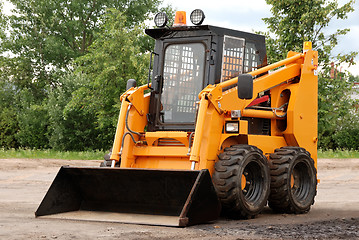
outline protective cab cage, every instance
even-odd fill
[[[206,86],[210,84],[216,84],[234,78],[240,74],[250,72],[267,65],[267,61],[264,36],[223,28],[206,25],[200,26],[191,26],[172,28],[145,29],[147,34],[156,40],[154,52],[151,55],[151,63],[153,59],[153,67],[151,76],[152,86],[160,87],[161,91],[152,91],[150,99],[150,108],[147,116],[148,124],[147,131],[154,131],[165,130],[174,131],[179,130],[193,132],[195,127],[196,103],[199,92]]]

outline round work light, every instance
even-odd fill
[[[204,22],[205,16],[203,11],[199,9],[195,9],[190,15],[190,19],[191,21],[194,25],[198,25],[202,24],[203,20]]]
[[[168,19],[167,15],[165,14],[167,13],[162,12],[158,12],[160,13],[157,13],[154,19],[155,25],[158,27],[162,27],[166,26]]]

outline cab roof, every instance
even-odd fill
[[[192,35],[196,32],[201,32],[201,35],[213,35],[222,36],[227,35],[237,37],[244,38],[248,40],[260,40],[264,41],[265,37],[262,35],[256,34],[225,28],[208,25],[202,25],[198,26],[189,26],[175,27],[167,28],[145,29],[145,33],[155,39],[165,38],[172,37],[176,36],[177,34],[181,36],[187,34],[185,33]]]

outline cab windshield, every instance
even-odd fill
[[[198,101],[198,94],[203,88],[205,57],[205,46],[201,43],[190,43],[188,44],[173,44],[168,46],[165,51],[164,66],[163,74],[164,78],[163,87],[163,92],[161,97],[162,109],[162,117],[161,121],[164,123],[193,123],[195,120],[195,102]]]

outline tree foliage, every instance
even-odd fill
[[[318,90],[319,94],[318,99],[318,126],[319,146],[324,149],[334,149],[338,148],[357,149],[355,144],[344,145],[342,140],[340,144],[338,141],[339,140],[338,136],[342,136],[355,132],[355,129],[359,130],[359,125],[350,123],[359,122],[358,115],[355,114],[355,102],[351,97],[354,79],[351,75],[346,72],[338,72],[335,76],[331,76],[330,71],[331,73],[332,68],[326,67],[319,73],[319,79]],[[348,126],[352,126],[349,129]]]
[[[17,115],[17,119],[19,127],[19,131],[16,133],[16,137],[21,147],[26,147],[39,149],[44,148],[48,148],[48,117],[47,110],[44,103],[33,103],[36,102],[30,90],[26,89],[22,89],[17,97],[18,97]]]
[[[95,143],[99,134],[96,124],[96,109],[93,108],[91,98],[85,94],[79,96],[79,93],[75,93],[75,91],[80,92],[79,89],[90,89],[89,79],[84,74],[78,73],[70,72],[59,79],[59,83],[57,86],[50,89],[49,98],[47,103],[47,107],[49,115],[49,144],[53,149],[60,150],[82,150],[91,149],[94,147],[100,148]]]
[[[5,37],[6,21],[7,20],[5,15],[4,15],[2,11],[3,11],[3,2],[0,2],[0,39],[3,39]]]
[[[0,146],[7,148],[15,148],[19,146],[19,145],[16,139],[16,134],[18,131],[18,124],[17,120],[16,109],[13,104],[15,101],[15,92],[13,86],[4,81],[0,81]],[[0,75],[1,77],[1,72]]]
[[[0,92],[2,101],[0,101],[0,142],[2,147],[56,148],[63,150],[75,150],[107,148],[112,140],[119,108],[119,98],[124,89],[128,78],[138,79],[139,83],[145,79],[147,66],[146,52],[153,47],[153,41],[143,34],[143,22],[159,10],[160,0],[89,0],[9,0],[15,7],[11,16],[5,16],[0,11],[0,87],[6,86]],[[165,8],[171,12],[171,7]]]
[[[350,96],[354,81],[347,72],[332,73],[343,63],[353,64],[353,60],[357,53],[353,52],[347,54],[334,56],[333,51],[334,47],[337,46],[339,37],[347,33],[350,29],[339,29],[329,34],[327,28],[333,19],[346,19],[348,14],[354,10],[353,6],[354,1],[350,0],[346,4],[339,6],[336,0],[329,1],[319,0],[305,0],[301,1],[289,0],[278,1],[272,0],[266,0],[267,3],[271,5],[271,17],[263,19],[268,26],[270,31],[266,33],[267,39],[267,52],[268,58],[271,63],[285,58],[288,51],[292,50],[301,52],[304,41],[311,41],[315,50],[319,52],[318,103],[319,110],[318,115],[319,120],[318,124],[319,146],[326,149],[339,147],[346,148],[353,148],[354,145],[338,144],[338,137],[346,128],[349,124],[347,120],[352,119],[352,115],[354,103]]]
[[[272,0],[266,0],[267,4],[271,5],[271,12],[273,16],[263,19],[268,26],[270,34],[267,33],[268,59],[270,63],[285,59],[288,51],[293,51],[302,52],[303,41],[311,41],[314,47],[319,53],[319,63],[323,66],[330,63],[333,59],[332,50],[338,43],[338,37],[346,34],[351,29],[338,29],[332,33],[326,33],[326,29],[333,19],[347,19],[347,14],[354,11],[353,5],[355,1],[351,0],[339,8],[337,0],[328,1],[322,0],[301,0],[303,1],[289,0],[278,1]],[[342,60],[353,60],[342,56]],[[356,53],[351,53],[345,57],[353,56]]]
[[[50,111],[51,120],[53,129],[50,143],[52,147],[62,150],[65,149],[78,150],[82,147],[88,148],[93,147],[100,149],[110,148],[114,133],[120,105],[119,98],[121,94],[125,91],[126,81],[130,78],[137,79],[139,84],[144,82],[146,75],[147,64],[148,58],[146,54],[140,52],[141,45],[139,41],[143,33],[140,25],[133,28],[127,27],[127,20],[123,14],[116,10],[111,10],[103,18],[104,24],[99,33],[99,35],[90,48],[88,53],[76,59],[75,64],[75,70],[60,81],[61,84],[53,89],[50,95],[49,106],[54,106],[55,102],[60,103]],[[70,137],[84,143],[81,145],[78,143],[73,143],[67,138]]]
[[[44,96],[43,90],[45,86],[53,84],[57,79],[58,71],[68,71],[72,60],[86,53],[89,47],[95,40],[95,36],[102,28],[102,17],[106,12],[106,8],[115,8],[121,11],[128,19],[126,27],[133,27],[144,21],[150,14],[155,12],[158,8],[159,0],[140,0],[136,1],[126,0],[93,0],[89,1],[81,0],[10,0],[15,7],[13,15],[9,16],[7,20],[8,24],[6,29],[11,34],[5,35],[1,35],[1,52],[10,52],[14,56],[8,59],[7,65],[9,69],[9,77],[17,86],[32,89],[34,94],[38,94],[38,97]]]

